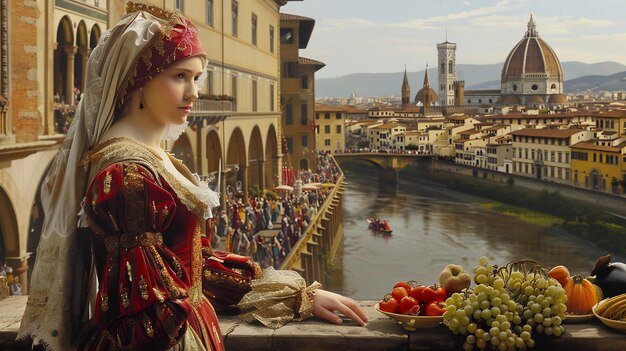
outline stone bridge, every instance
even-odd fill
[[[381,183],[386,184],[393,185],[397,184],[399,171],[401,170],[413,162],[433,159],[436,155],[428,154],[402,154],[386,153],[364,152],[357,153],[335,153],[333,155],[338,164],[341,165],[349,161],[362,160],[366,161],[374,165],[379,170],[379,179]]]

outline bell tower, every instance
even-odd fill
[[[455,56],[456,48],[456,43],[447,42],[447,37],[445,42],[437,44],[438,56],[438,62],[439,104],[442,106],[451,106],[455,104],[454,97],[454,83],[457,79],[456,68],[456,60]]]

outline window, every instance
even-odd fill
[[[236,102],[237,96],[237,77],[235,76],[233,76],[231,80],[231,94],[232,96],[235,100]],[[236,111],[236,104],[233,104],[233,110]]]
[[[330,125],[326,125],[325,128],[325,134],[330,134]]]
[[[551,162],[555,162],[555,151],[551,151],[551,159],[550,157]]]
[[[562,152],[558,152],[558,162],[560,163],[564,162],[562,160],[562,156],[563,156]]]
[[[258,94],[257,87],[258,89],[258,84],[256,80],[253,80],[252,83],[252,110],[253,112],[257,112],[258,110]]]
[[[300,76],[301,85],[301,89],[308,89],[308,75],[304,74]]]
[[[336,132],[337,134],[341,134],[342,132],[342,127],[341,125],[337,125],[336,128]]]
[[[280,43],[283,44],[293,44],[294,40],[293,35],[293,28],[281,28],[280,31]]]
[[[325,113],[324,115],[325,119],[330,119],[330,113]]]
[[[269,88],[270,89],[269,93],[270,99],[270,111],[274,112],[274,105],[275,101],[274,92],[274,86],[272,83]]]
[[[293,105],[291,104],[287,104],[285,110],[285,124],[288,125],[293,125]]]
[[[342,113],[338,112],[336,114],[336,119],[341,119],[342,117]]]
[[[569,152],[565,152],[565,163],[569,163]]]
[[[308,104],[304,103],[300,105],[300,123],[301,125],[306,126],[308,123]]]
[[[213,0],[206,0],[205,5],[205,21],[207,25],[211,26],[215,25],[213,23]]]
[[[325,146],[330,146],[330,139],[325,139]]]
[[[454,61],[450,60],[448,65],[449,65],[448,69],[448,73],[450,74],[454,74],[454,67],[453,62]]]
[[[301,138],[301,146],[304,147],[308,147],[308,135],[302,135]]]
[[[184,7],[184,0],[176,0],[175,3],[175,9],[180,12],[182,12]]]
[[[538,89],[538,85],[537,84],[533,84],[531,87],[531,90],[536,91]]]
[[[270,52],[273,53],[274,51],[274,32],[274,28],[271,24],[270,26],[269,33],[270,48]]]
[[[299,69],[298,62],[294,61],[284,61],[282,65],[282,74],[283,78],[297,78]]]
[[[257,46],[257,16],[254,14],[252,14],[251,23],[251,41],[253,45]]]
[[[232,35],[235,37],[239,36],[238,35],[238,2],[234,0],[232,0],[231,8],[232,28]]]

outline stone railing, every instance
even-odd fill
[[[193,107],[190,113],[190,116],[197,116],[216,115],[231,114],[233,110],[233,102],[224,100],[214,100],[200,99],[194,102]]]
[[[405,331],[392,320],[378,312],[374,308],[375,301],[361,301],[361,305],[370,321],[364,328],[345,318],[342,325],[334,325],[314,317],[302,322],[292,322],[277,330],[266,328],[258,323],[248,324],[241,321],[238,316],[218,315],[226,350],[268,351],[279,350],[363,350],[461,350],[463,339],[452,334],[444,325],[410,332]],[[557,350],[580,351],[584,350],[605,351],[623,350],[626,342],[625,335],[603,326],[597,319],[585,323],[577,324],[565,323],[566,333],[558,338],[537,337],[535,350]],[[30,340],[15,341],[26,302],[27,296],[13,296],[0,302],[0,350],[30,351]]]
[[[280,268],[294,270],[301,274],[309,283],[317,281],[325,285],[325,274],[329,264],[334,260],[336,253],[343,236],[343,199],[344,175],[340,170],[340,175],[313,219],[298,241],[293,247],[285,259]],[[337,164],[333,157],[333,163]]]

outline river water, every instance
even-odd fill
[[[486,255],[491,262],[501,266],[512,260],[526,258],[533,259],[549,267],[560,264],[566,265],[572,273],[589,274],[599,256],[606,254],[606,250],[601,249],[588,242],[555,228],[545,228],[493,211],[483,209],[479,204],[488,200],[448,190],[441,186],[417,180],[409,181],[401,179],[396,189],[380,189],[375,169],[361,168],[344,168],[347,184],[343,203],[345,214],[343,247],[339,251],[326,288],[358,300],[381,299],[398,280],[414,280],[425,285],[435,283],[441,270],[449,263],[462,264],[469,272],[481,256]],[[368,230],[367,217],[377,217],[389,220],[393,231],[392,235],[384,235]],[[613,259],[623,262],[623,258],[617,257]]]

